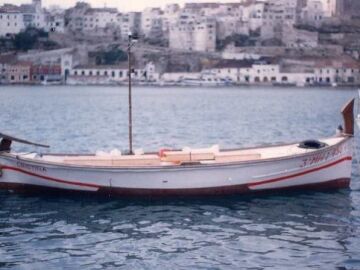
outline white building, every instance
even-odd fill
[[[333,59],[332,61],[326,60],[321,60],[315,61],[315,83],[319,85],[360,85],[360,71],[359,73],[360,68],[359,64],[349,59],[349,61],[342,59]]]
[[[46,30],[50,32],[63,33],[65,32],[65,22],[64,13],[48,13],[46,19],[47,27],[46,25]]]
[[[16,34],[24,30],[28,27],[34,27],[42,29],[47,30],[46,12],[41,6],[41,0],[33,0],[32,4],[25,4],[18,6],[14,5],[6,4],[0,7],[0,36],[4,36],[9,35]]]
[[[323,4],[321,0],[308,0],[306,7],[303,8],[300,15],[300,21],[303,23],[311,25],[318,27],[319,26],[323,23],[324,17],[325,16],[324,11]]]
[[[159,8],[146,8],[142,13],[141,27],[141,31],[145,38],[160,38],[162,37],[163,29],[163,21],[162,17],[163,13],[161,9]]]
[[[67,81],[70,84],[105,84],[120,83],[124,83],[128,81],[128,68],[127,63],[123,63],[123,65],[107,66],[78,66],[70,70],[70,73]],[[159,80],[159,75],[156,71],[154,64],[151,61],[142,67],[135,67],[132,74],[132,79],[135,82],[154,82]]]
[[[168,4],[167,6],[166,4],[162,17],[162,31],[165,39],[169,39],[169,36],[170,26],[176,22],[180,15],[181,10],[179,5],[177,4]]]
[[[323,9],[324,13],[324,16],[329,17],[335,17],[337,15],[337,11],[338,5],[339,0],[322,0]]]
[[[88,4],[84,2],[79,2],[72,8],[66,10],[65,15],[65,19],[67,22],[67,28],[75,33],[84,33],[88,35],[101,35],[112,34],[117,31],[120,32],[121,18],[116,8],[93,8]]]
[[[192,17],[186,17],[183,14],[178,21],[170,27],[169,40],[170,48],[182,50],[193,51],[214,52],[216,49],[216,23],[215,19],[207,18],[203,18],[199,20],[193,20]]]
[[[230,80],[235,83],[240,84],[271,85],[292,85],[296,86],[327,85],[360,85],[359,70],[359,65],[348,63],[347,64],[327,63],[320,61],[310,61],[310,62],[299,60],[290,61],[288,64],[280,63],[273,63],[266,60],[258,61],[244,60],[242,61],[234,60],[222,61],[212,68],[204,71],[214,74],[219,78]]]
[[[128,32],[140,34],[141,32],[141,24],[142,14],[139,12],[129,12],[127,13],[122,13],[118,14],[117,18],[119,27],[121,32],[121,36],[123,40],[127,40],[128,38]]]
[[[23,15],[19,7],[12,5],[5,5],[1,7],[0,8],[0,36],[5,36],[11,34],[16,34],[18,33],[25,28],[23,17]]]
[[[282,40],[283,36],[286,35],[285,27],[292,27],[297,21],[297,0],[272,0],[267,3],[265,3],[263,15],[263,23],[261,27],[261,37],[263,40],[270,39],[275,39]]]
[[[263,24],[263,22],[265,3],[263,2],[257,1],[255,2],[245,3],[244,2],[242,11],[243,15],[243,20],[248,22],[249,24],[249,28],[251,31],[255,31],[260,29]]]
[[[216,17],[217,25],[217,29],[216,35],[217,39],[223,40],[224,39],[229,36],[236,34],[249,35],[249,27],[248,23],[243,21],[240,19],[236,17],[226,16],[218,16]]]
[[[286,47],[293,48],[315,48],[318,46],[319,42],[319,33],[315,31],[310,31],[302,29],[295,28],[292,26],[286,26],[286,24],[284,28],[284,33],[285,33],[282,38],[282,40]]]
[[[101,31],[107,27],[110,27],[114,25],[117,25],[118,21],[118,16],[117,18],[118,13],[117,9],[109,8],[91,8],[86,11],[83,18],[83,31],[88,32]]]

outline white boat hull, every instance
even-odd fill
[[[199,195],[247,193],[283,189],[324,188],[344,188],[350,186],[352,151],[352,137],[345,137],[338,144],[304,154],[279,158],[219,164],[205,164],[146,167],[104,167],[78,166],[39,161],[32,159],[18,157],[10,153],[0,153],[0,188],[11,190],[22,190],[26,191],[48,189],[64,191],[83,191],[87,192],[124,195]]]

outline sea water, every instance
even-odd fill
[[[238,196],[227,197],[158,199],[140,198],[134,199],[78,197],[72,196],[54,197],[44,194],[40,196],[27,196],[0,191],[0,269],[360,269],[360,176],[356,158],[353,163],[352,188],[333,192],[302,192],[250,197]],[[338,125],[342,123],[340,112],[342,105],[357,94],[356,90],[346,89],[251,88],[247,87],[219,88],[169,88],[135,87],[133,91],[134,148],[142,148],[147,151],[157,151],[162,148],[205,147],[217,144],[222,148],[228,148],[287,142],[332,136]],[[60,86],[44,87],[12,87],[0,86],[0,132],[51,145],[51,152],[82,153],[119,149],[125,152],[128,148],[128,99],[126,87],[64,87]],[[16,151],[33,151],[33,147],[14,145]]]

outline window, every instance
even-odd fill
[[[111,74],[112,77],[115,77],[115,71],[112,71]]]
[[[83,77],[85,75],[85,71],[82,71],[81,74]]]

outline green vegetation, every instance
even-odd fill
[[[11,40],[7,38],[0,38],[0,53],[3,53],[13,50],[14,48],[12,40]]]
[[[12,51],[26,51],[34,49],[51,50],[60,48],[59,44],[53,40],[49,39],[49,33],[41,29],[33,28],[27,28],[27,29],[17,34],[13,35],[7,35],[6,37],[0,38],[0,52],[2,53]]]
[[[122,50],[118,48],[112,48],[112,49],[108,51],[104,51],[92,52],[88,55],[91,57],[95,57],[95,61],[96,65],[113,65],[119,62],[125,61],[128,59],[127,54],[127,53]]]
[[[48,33],[43,30],[34,28],[27,28],[26,30],[15,35],[13,39],[14,48],[17,50],[21,51],[25,51],[33,49],[38,45],[39,45],[40,39],[44,39],[46,42],[48,38]],[[51,47],[50,45],[51,48],[55,46],[54,41]]]

